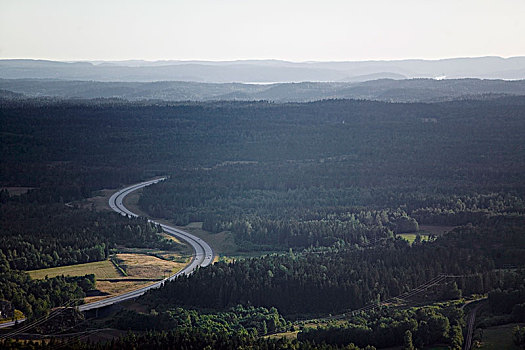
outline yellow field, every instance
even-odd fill
[[[163,260],[156,257],[142,254],[136,254],[123,253],[117,254],[117,258],[123,261],[120,265],[125,265],[128,278],[163,278],[180,270],[187,264],[176,262]]]
[[[95,301],[107,298],[113,296],[118,295],[135,290],[156,282],[152,281],[127,281],[124,279],[116,282],[104,281],[96,281],[96,288],[100,291],[108,294],[103,296],[98,296],[86,297],[85,300],[86,303]]]
[[[115,267],[108,259],[104,261],[101,261],[88,263],[65,266],[43,269],[27,271],[32,279],[43,279],[46,275],[49,277],[53,277],[62,275],[67,276],[81,276],[94,273],[97,279],[118,278],[122,276]]]
[[[121,253],[132,254],[137,254],[148,255],[160,258],[164,260],[169,260],[181,263],[188,263],[190,259],[193,254],[186,249],[176,250],[178,251],[170,250],[160,250],[148,248],[129,248],[121,247],[120,249]],[[185,246],[179,246],[182,247],[187,247]]]

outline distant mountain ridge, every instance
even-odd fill
[[[317,82],[359,82],[375,79],[403,79],[444,77],[450,79],[472,78],[487,79],[501,79],[514,80],[525,79],[525,57],[502,58],[498,57],[479,57],[475,58],[456,58],[437,60],[424,60],[418,59],[387,61],[310,62],[291,62],[276,60],[251,60],[214,62],[216,61],[143,61],[138,60],[120,61],[100,61],[66,62],[39,60],[13,59],[0,60],[0,78],[9,79],[47,79],[108,81],[121,82],[187,81],[217,83],[229,83],[234,82],[247,83],[302,82],[308,81]]]
[[[142,100],[190,101],[231,100],[265,100],[277,102],[302,102],[326,99],[361,99],[394,102],[431,102],[461,99],[485,99],[505,95],[525,95],[525,80],[508,81],[504,80],[456,79],[437,80],[433,79],[410,79],[404,80],[382,79],[355,83],[343,82],[317,82],[258,84],[179,82],[109,82],[36,79],[0,79],[0,97],[9,98],[34,97],[54,97],[67,99],[120,98],[133,101]]]

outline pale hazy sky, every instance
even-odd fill
[[[33,58],[65,60],[181,59],[223,60],[269,58],[297,61],[320,60],[346,60],[465,57],[493,55],[502,56],[525,56],[525,0],[325,0],[319,1],[297,0],[153,0],[146,1],[120,0],[0,0],[0,58]]]

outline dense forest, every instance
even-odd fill
[[[411,246],[402,239],[384,241],[372,248],[367,249],[341,246],[301,253],[276,254],[258,258],[241,260],[229,263],[217,263],[190,276],[182,276],[166,284],[164,288],[151,291],[143,297],[144,303],[156,309],[179,305],[220,309],[240,304],[268,307],[274,306],[285,315],[339,313],[399,295],[441,274],[454,275],[459,277],[448,281],[438,298],[459,297],[452,289],[459,287],[465,294],[485,293],[502,286],[504,272],[495,270],[510,265],[524,267],[525,242],[524,221],[516,221],[487,224],[480,227],[467,227],[459,228],[432,242],[424,242]]]
[[[333,100],[299,104],[274,104],[266,102],[156,103],[130,103],[120,100],[68,101],[39,100],[0,101],[0,126],[3,159],[0,175],[2,185],[38,187],[44,189],[52,185],[55,190],[64,188],[64,195],[69,197],[85,195],[95,188],[114,186],[156,173],[173,174],[201,167],[203,176],[220,166],[255,162],[264,166],[257,168],[251,181],[258,179],[258,188],[275,187],[276,181],[284,190],[323,184],[328,188],[389,185],[432,186],[445,182],[451,188],[483,184],[487,189],[506,187],[521,190],[521,134],[525,99],[521,97],[508,97],[488,101],[458,101],[429,104],[397,104],[367,101]]]
[[[40,315],[70,299],[81,298],[95,281],[89,276],[75,280],[61,277],[39,281],[30,280],[23,270],[101,260],[118,246],[170,248],[172,244],[159,238],[157,228],[146,221],[67,205],[105,188],[115,188],[159,175],[169,176],[167,180],[144,189],[138,205],[152,217],[165,218],[179,225],[200,221],[207,232],[232,234],[240,251],[278,250],[282,253],[218,263],[168,283],[137,300],[146,312],[122,311],[110,326],[135,332],[105,345],[72,344],[79,349],[122,347],[132,343],[145,347],[154,342],[158,347],[279,349],[384,346],[388,331],[398,345],[444,343],[456,348],[462,340],[463,315],[447,302],[469,294],[487,294],[495,320],[523,320],[523,276],[525,245],[525,204],[524,161],[525,97],[496,98],[429,103],[395,103],[343,100],[280,104],[265,102],[168,103],[159,101],[131,102],[116,99],[81,101],[0,99],[0,186],[32,188],[18,197],[0,190],[0,253],[2,298],[10,301],[27,315]],[[328,324],[315,330],[301,330],[298,340],[270,340],[259,336],[291,329],[289,320],[344,313],[396,297],[441,275],[440,285],[419,296],[417,307],[404,310],[387,308],[346,320],[344,325]],[[411,244],[395,236],[400,233],[418,233],[421,225],[456,226],[450,233]],[[429,302],[443,302],[434,307],[422,306]],[[6,342],[4,348],[23,346]]]
[[[145,190],[140,202],[142,209],[153,216],[168,218],[179,224],[202,220],[205,229],[214,232],[225,230],[233,232],[240,245],[247,249],[328,245],[340,239],[348,243],[362,243],[398,232],[417,230],[418,224],[460,225],[479,222],[489,215],[521,215],[524,210],[522,131],[524,127],[525,100],[521,97],[505,97],[486,101],[456,101],[430,104],[335,100],[298,104],[276,104],[264,102],[218,102],[202,103],[128,102],[120,100],[70,101],[37,100],[3,101],[0,109],[3,159],[0,168],[0,183],[4,186],[36,187],[30,195],[36,203],[66,202],[88,196],[96,189],[115,187],[155,175],[170,175],[170,180]]]
[[[497,190],[474,184],[465,188],[460,186],[456,192],[446,186],[445,179],[440,185],[419,187],[397,185],[373,187],[358,186],[346,187],[319,181],[317,185],[308,186],[309,175],[305,169],[290,170],[290,174],[276,173],[259,174],[255,166],[231,166],[207,173],[190,171],[183,175],[175,175],[167,182],[145,189],[140,202],[144,210],[158,217],[172,217],[175,223],[182,225],[192,221],[203,221],[203,228],[211,232],[231,231],[244,249],[259,249],[269,246],[274,249],[281,247],[305,247],[321,245],[329,246],[338,240],[360,244],[379,238],[392,237],[393,233],[416,232],[420,224],[455,226],[481,222],[488,217],[521,215],[525,210],[523,195],[513,190]],[[260,178],[267,180],[273,177],[274,183],[259,187]],[[288,180],[300,183],[292,188],[278,188],[285,186]],[[344,172],[332,175],[345,181]]]

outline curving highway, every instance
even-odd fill
[[[189,233],[171,226],[165,225],[152,220],[147,221],[160,225],[166,233],[184,241],[191,245],[194,251],[194,255],[191,261],[185,268],[173,275],[168,277],[161,281],[127,293],[98,301],[82,305],[77,308],[81,311],[84,311],[97,309],[141,296],[148,290],[161,287],[165,281],[173,279],[182,274],[190,274],[199,267],[204,267],[210,265],[215,257],[212,249],[204,240]],[[109,206],[115,211],[125,216],[138,217],[138,215],[132,212],[124,206],[123,201],[126,196],[135,191],[150,185],[157,183],[166,179],[164,176],[163,178],[143,182],[125,188],[120,190],[111,196],[109,200]]]
[[[191,245],[194,251],[194,255],[190,263],[182,270],[160,281],[142,288],[123,294],[98,301],[90,303],[84,304],[78,307],[79,311],[85,311],[92,310],[104,307],[141,296],[148,290],[161,287],[164,282],[173,279],[182,274],[190,274],[199,267],[204,267],[209,265],[213,262],[214,256],[213,250],[204,240],[189,233],[171,226],[159,223],[148,219],[149,222],[160,225],[166,233],[184,241]],[[157,183],[166,179],[164,176],[163,178],[156,179],[139,183],[120,190],[111,196],[109,200],[109,206],[115,211],[125,216],[138,217],[138,215],[132,212],[124,206],[123,201],[126,196],[135,191],[147,186]],[[16,322],[20,323],[25,322],[26,318],[16,321],[0,323],[0,329],[14,326]]]

